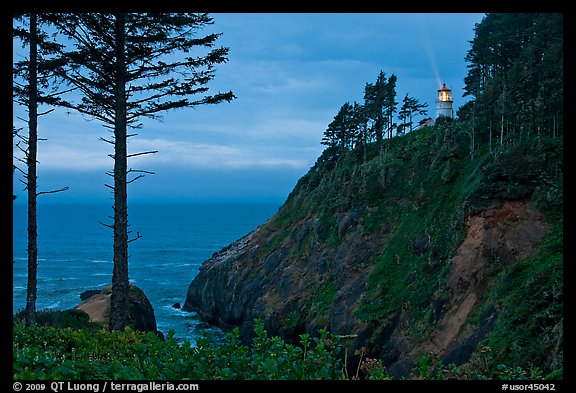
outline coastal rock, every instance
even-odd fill
[[[129,325],[136,330],[145,331],[157,332],[156,320],[153,307],[142,290],[134,285],[130,285],[129,294],[129,302],[130,306],[129,315]],[[100,323],[107,326],[109,322],[109,312],[112,290],[112,286],[110,285],[101,290],[89,291],[83,292],[83,295],[87,293],[94,293],[74,308],[85,311],[92,322]]]
[[[365,324],[352,314],[363,293],[371,266],[365,263],[375,249],[375,243],[358,230],[358,212],[354,211],[341,220],[338,226],[338,235],[342,242],[340,247],[326,250],[318,247],[317,220],[304,220],[297,223],[294,230],[286,236],[268,228],[261,227],[216,253],[202,265],[200,272],[189,286],[183,310],[197,312],[201,319],[226,329],[239,326],[241,339],[247,340],[251,338],[255,318],[263,318],[266,328],[285,337],[294,337],[306,331],[314,332],[328,324],[333,332],[347,334],[358,330]],[[310,249],[307,257],[298,256],[302,249]]]

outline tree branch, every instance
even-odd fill
[[[127,245],[128,244],[141,238],[143,237],[141,236],[140,232],[137,232],[137,236],[134,238],[127,241]]]
[[[15,165],[13,165],[13,168],[17,170],[25,176],[27,176],[27,173],[23,170],[17,166]],[[19,160],[22,161],[24,160]]]
[[[144,155],[149,154],[154,154],[158,152],[157,150],[155,151],[151,151],[136,153],[132,154],[128,154],[126,157],[128,158],[136,156]]]
[[[134,169],[130,168],[126,173],[126,174],[133,173],[142,173],[151,174],[155,174],[155,173],[151,171],[141,170]]]
[[[113,225],[107,224],[100,222],[98,223],[100,224],[111,229],[113,229]]]
[[[54,111],[55,109],[53,108],[51,109],[50,109],[44,112],[39,113],[36,115],[40,116],[48,114]]]
[[[70,188],[67,186],[60,189],[48,191],[39,192],[35,195],[38,196],[44,194],[49,194],[56,193],[68,190]]]
[[[102,137],[100,137],[99,140],[106,142],[113,145],[115,144],[114,142],[106,139]]]
[[[139,175],[137,176],[133,179],[129,181],[126,182],[126,184],[129,184],[133,182],[138,179],[145,177],[145,175]]]

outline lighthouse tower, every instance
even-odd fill
[[[436,102],[436,120],[440,116],[444,116],[448,117],[453,118],[453,112],[452,105],[453,103],[451,93],[451,89],[447,88],[445,82],[442,87],[438,91],[438,98]]]

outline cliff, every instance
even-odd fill
[[[562,367],[563,286],[562,271],[562,140],[535,139],[519,145],[470,152],[466,125],[451,123],[430,127],[387,141],[381,150],[372,145],[352,151],[328,148],[296,186],[276,215],[251,233],[218,252],[205,262],[190,285],[183,309],[196,312],[203,320],[227,329],[237,325],[244,340],[251,338],[255,318],[262,318],[268,331],[288,339],[326,327],[332,333],[357,336],[350,344],[350,351],[366,347],[370,356],[380,358],[393,377],[410,376],[419,360],[425,358],[433,362],[466,364],[483,346],[498,354],[493,360],[528,368],[535,365],[550,373]]]

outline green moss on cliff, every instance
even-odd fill
[[[545,364],[548,371],[562,368],[563,324],[563,216],[557,211],[548,215],[547,220],[554,225],[552,230],[542,241],[536,256],[521,261],[500,274],[494,288],[487,294],[502,312],[496,327],[488,336],[485,345],[491,347],[493,352],[498,353],[498,362],[525,365],[529,367],[540,367]]]

